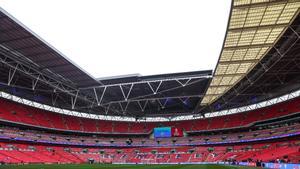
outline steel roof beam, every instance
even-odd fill
[[[263,29],[267,29],[280,28],[289,26],[289,24],[272,24],[268,25],[262,25],[258,26],[244,27],[235,28],[231,28],[227,31],[234,32],[238,32],[248,30],[252,30]]]
[[[264,44],[259,44],[247,45],[233,46],[224,47],[224,50],[232,50],[243,49],[256,48],[267,47],[271,47],[274,45],[271,43],[262,43]]]
[[[259,62],[259,59],[248,59],[246,60],[238,60],[224,61],[219,61],[219,64],[222,64],[220,65],[225,64],[237,64],[250,63],[254,63]]]
[[[189,77],[173,78],[168,78],[160,80],[147,80],[132,82],[119,83],[113,84],[102,85],[90,87],[80,88],[81,90],[88,89],[98,88],[111,87],[115,87],[115,86],[117,87],[121,85],[124,86],[124,85],[139,84],[145,84],[157,82],[160,83],[160,82],[173,81],[182,80],[186,80],[191,79],[189,80],[196,79],[207,79],[213,77],[210,75],[201,75],[197,76]],[[154,92],[155,92],[155,89],[151,86]]]

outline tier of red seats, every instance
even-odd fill
[[[100,144],[103,146],[112,146],[110,145],[127,146],[128,137],[116,137],[100,135],[74,135],[58,133],[51,133],[40,131],[19,129],[19,128],[4,126],[6,127],[0,127],[1,136],[3,140],[24,140],[28,142],[45,142],[53,144],[65,144],[74,145],[78,144],[87,146],[92,145]],[[236,131],[228,133],[223,133],[211,135],[203,134],[195,136],[192,136],[176,138],[176,144],[187,145],[203,144],[208,143],[232,142],[236,142],[236,143],[260,139],[260,140],[267,139],[271,139],[282,136],[287,137],[290,135],[294,135],[299,134],[300,128],[300,123],[294,122],[295,123],[286,124],[274,127],[269,128],[265,128],[259,129],[257,128],[252,131]],[[142,137],[132,137],[131,135],[130,139],[132,140],[131,145],[133,146],[148,145],[154,146],[169,145],[173,145],[174,138],[152,138],[148,136]]]
[[[228,160],[245,161],[252,161],[261,160],[264,162],[274,161],[277,159],[284,159],[292,163],[299,163],[300,145],[299,141],[281,141],[283,142],[260,143],[245,145],[226,146],[206,147],[171,147],[125,148],[117,148],[119,149],[111,148],[107,149],[99,148],[84,148],[51,146],[30,144],[32,145],[22,144],[0,142],[0,162],[17,164],[24,163],[86,163],[92,158],[96,163],[103,162],[126,163],[171,163],[194,162],[223,162]]]
[[[225,116],[177,122],[149,122],[145,123],[135,122],[119,122],[99,120],[83,118],[56,113],[43,110],[10,101],[4,99],[0,99],[0,119],[13,122],[49,128],[86,132],[113,133],[150,133],[154,127],[161,126],[174,126],[182,129],[185,131],[218,130],[219,129],[240,127],[249,125],[254,122],[265,120],[290,114],[300,112],[300,99],[295,99],[288,102],[278,104],[273,106],[252,111],[229,115]]]

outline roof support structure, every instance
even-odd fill
[[[253,110],[269,106],[299,97],[300,97],[300,90],[298,90],[291,93],[275,98],[254,104],[249,105],[237,108],[229,109],[220,111],[212,112],[205,114],[204,116],[200,114],[192,115],[185,115],[174,117],[146,117],[138,119],[131,117],[112,116],[108,115],[108,111],[110,106],[109,104],[105,109],[106,115],[98,115],[86,113],[67,110],[49,106],[41,104],[8,94],[9,93],[0,92],[0,97],[4,98],[27,105],[41,109],[54,112],[81,117],[96,119],[118,121],[133,121],[150,122],[157,121],[155,122],[164,121],[174,121],[191,120],[205,118],[220,116],[231,114]],[[145,103],[145,105],[141,105],[141,109],[146,105]]]
[[[82,108],[86,108],[90,106],[90,108],[99,106],[103,106],[112,105],[110,106],[116,105],[121,108],[121,112],[127,110],[128,106],[134,104],[139,106],[141,111],[144,112],[148,101],[154,101],[162,108],[166,108],[166,102],[162,102],[162,100],[170,99],[174,99],[179,100],[185,98],[191,98],[195,99],[196,98],[200,99],[203,97],[203,93],[199,94],[173,95],[168,94],[173,91],[180,90],[191,85],[207,80],[208,76],[198,75],[200,76],[187,77],[173,78],[157,80],[147,80],[131,82],[104,85],[91,88],[79,88],[79,91],[83,93],[89,91],[93,93],[92,96],[95,97],[95,102],[96,104],[90,105],[86,107],[79,107]],[[110,96],[112,91],[117,93],[121,93],[121,97],[116,100],[116,99],[110,101]],[[139,94],[138,95],[134,92],[142,90],[139,88],[141,87],[146,91],[151,91],[151,93]],[[166,85],[172,81],[173,85],[169,87]],[[182,102],[183,106],[185,104]]]
[[[192,84],[200,82],[210,77],[211,76],[203,75],[188,77],[172,78],[168,79],[156,80],[151,80],[141,81],[129,83],[113,84],[105,85],[100,86],[91,88],[77,88],[76,86],[72,86],[72,83],[68,83],[64,81],[59,81],[48,74],[52,72],[43,73],[48,70],[41,69],[41,71],[32,64],[24,63],[27,60],[19,60],[15,58],[16,53],[7,52],[6,49],[0,48],[0,62],[9,67],[10,69],[9,77],[8,83],[11,84],[14,75],[17,71],[27,76],[32,79],[32,84],[30,90],[38,90],[37,85],[38,83],[45,84],[52,87],[54,93],[57,93],[53,99],[52,97],[52,105],[56,105],[57,101],[60,97],[59,93],[63,93],[70,96],[71,101],[70,104],[70,109],[74,110],[79,109],[89,108],[102,107],[106,110],[104,113],[108,112],[107,107],[111,113],[112,112],[118,113],[118,110],[113,108],[112,104],[122,104],[123,111],[126,111],[130,103],[134,103],[140,105],[142,111],[145,111],[146,106],[148,103],[148,101],[155,100],[159,100],[167,98],[179,99],[185,97],[196,98],[200,98],[204,95],[200,94],[196,95],[173,96],[171,95],[169,96],[163,93],[187,87]],[[107,89],[118,86],[124,98],[116,101],[109,101],[103,102],[104,98],[106,97]],[[129,97],[137,85],[145,85],[149,87],[148,89],[153,93],[144,95],[139,95],[135,97]],[[172,86],[167,89],[165,84],[163,91],[161,88],[163,84],[172,81],[177,82],[177,86]],[[80,100],[90,103],[86,105],[76,104]],[[88,91],[93,93],[92,95],[88,95],[84,94]],[[164,107],[167,105],[165,103],[160,107]],[[99,93],[100,89],[103,92]],[[143,101],[145,104],[141,105]],[[107,97],[109,97],[108,93]]]
[[[179,81],[181,80],[176,79],[176,81],[180,84],[182,85],[180,86],[184,86],[183,87],[187,85],[192,79],[190,78],[188,79],[184,82]]]
[[[54,92],[60,92],[64,93],[68,95],[72,98],[71,103],[71,108],[74,109],[76,104],[77,99],[80,99],[85,101],[89,103],[93,103],[93,98],[86,97],[86,96],[81,93],[77,90],[75,86],[71,86],[70,83],[64,82],[62,82],[56,79],[49,75],[48,76],[49,72],[45,73],[37,68],[36,69],[34,65],[28,65],[28,63],[24,63],[20,60],[15,58],[16,53],[14,53],[8,52],[6,48],[1,48],[2,46],[0,45],[0,62],[8,67],[10,71],[9,70],[8,81],[7,85],[11,85],[13,79],[15,74],[17,71],[22,73],[33,80],[32,88],[30,89],[35,90],[36,88],[37,83],[40,82],[49,86],[52,87]]]
[[[125,107],[123,106],[121,102],[119,102],[119,104],[123,113],[124,114],[127,110],[128,106],[130,102],[125,102]]]
[[[145,109],[148,103],[148,100],[145,100],[144,105],[141,104],[141,101],[137,101],[138,104],[142,112],[144,112]]]
[[[32,90],[36,90],[35,89],[40,77],[40,75],[38,75],[37,78],[32,80]]]
[[[126,95],[122,85],[120,85],[120,88],[125,101],[127,101],[128,98],[132,90],[134,84],[130,84],[130,88],[128,92],[127,93]]]
[[[59,93],[54,92],[52,95],[51,99],[52,103],[52,106],[55,106],[56,104],[56,102],[59,96]]]
[[[10,86],[15,74],[17,69],[18,69],[18,63],[14,68],[10,68],[9,70],[8,79],[8,83],[6,83]]]
[[[154,95],[155,94],[158,92],[160,85],[161,87],[162,81],[163,80],[160,80],[158,86],[157,87],[153,87],[151,84],[151,82],[147,82],[147,83],[152,91]]]
[[[72,109],[76,108],[75,107],[76,102],[78,97],[79,90],[77,90],[76,95],[73,97],[71,97],[71,101]]]
[[[192,75],[194,76],[179,77],[175,77],[165,78],[157,80],[145,80],[130,82],[119,83],[111,84],[102,85],[89,87],[79,88],[81,90],[86,90],[94,88],[112,87],[119,86],[124,86],[134,84],[132,85],[142,84],[146,84],[150,83],[153,90],[154,91],[155,91],[157,87],[156,87],[152,84],[157,83],[173,81],[187,80],[190,81],[186,83],[185,85],[189,84],[189,82],[194,79],[198,80],[201,79],[207,79],[213,77],[210,75]]]
[[[166,105],[168,100],[166,99],[157,99],[157,101],[159,104],[162,110],[163,109],[164,109]]]

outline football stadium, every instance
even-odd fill
[[[273,168],[300,169],[300,0],[232,0],[230,11],[222,48],[214,70],[205,70],[149,75],[131,75],[106,78],[94,78],[42,38],[4,9],[0,7],[0,152],[0,169],[91,169],[114,168],[122,169],[137,168],[196,169]]]

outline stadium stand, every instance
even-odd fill
[[[109,149],[89,148],[63,147],[55,146],[35,145],[8,143],[1,143],[0,154],[0,161],[7,163],[86,163],[90,160],[94,160],[97,162],[105,163],[109,162],[120,163],[174,163],[197,162],[220,162],[229,160],[246,161],[251,161],[262,160],[268,162],[274,161],[278,159],[282,160],[286,160],[292,163],[298,163],[299,158],[294,158],[299,155],[300,141],[291,140],[291,141],[264,143],[253,144],[252,146],[246,145],[233,146],[187,147],[175,147],[163,148],[159,147],[147,148],[129,148]]]
[[[274,162],[279,159],[284,162],[295,163],[299,162],[299,156],[300,144],[298,140],[300,133],[300,124],[297,108],[298,99],[271,107],[247,113],[248,118],[253,119],[251,116],[259,117],[260,121],[252,124],[252,120],[240,121],[239,117],[246,115],[238,114],[229,115],[222,119],[218,117],[214,118],[196,120],[191,123],[184,123],[178,126],[176,122],[159,123],[159,125],[173,125],[177,127],[182,127],[187,130],[187,126],[193,124],[193,131],[185,131],[189,136],[176,138],[153,138],[151,135],[152,131],[145,135],[141,136],[133,132],[128,132],[132,126],[144,125],[148,123],[137,123],[123,122],[118,126],[126,129],[120,130],[110,122],[100,125],[101,120],[97,121],[98,123],[92,125],[96,120],[73,117],[44,111],[1,99],[1,116],[3,125],[0,129],[1,136],[0,153],[0,161],[3,163],[70,163],[86,163],[90,160],[101,163],[159,163],[214,162],[234,161],[243,162],[254,162],[258,160],[265,162]],[[207,127],[202,130],[194,130],[202,121],[206,121]],[[121,137],[110,134],[121,132],[128,134]],[[111,131],[109,136],[95,131]],[[50,123],[49,119],[61,121],[55,125]],[[40,121],[34,119],[42,114],[45,119]],[[88,131],[92,129],[92,134],[81,133],[83,131]],[[287,107],[291,110],[287,112],[281,111]],[[127,143],[129,137],[133,141],[130,145]],[[72,126],[76,125],[78,127],[69,128],[68,125]],[[228,130],[223,128],[230,125]],[[209,125],[214,123],[220,123],[217,125]],[[99,126],[106,126],[104,130]],[[64,133],[57,133],[63,129]],[[40,130],[43,127],[49,130]],[[241,124],[247,124],[244,128]],[[3,103],[11,106],[6,107]],[[266,115],[269,111],[271,115]],[[99,146],[103,148],[94,148]]]
[[[149,122],[145,123],[133,122],[119,122],[116,126],[114,121],[110,121],[96,120],[65,115],[49,112],[39,109],[26,106],[6,100],[0,98],[0,120],[5,121],[14,122],[25,125],[57,129],[68,131],[74,131],[94,133],[100,133],[117,134],[121,133],[136,134],[149,134],[153,128],[160,125],[169,126],[174,126],[182,129],[187,132],[222,130],[236,128],[248,127],[256,123],[263,121],[295,114],[300,113],[299,99],[293,100],[270,107],[247,112],[224,116],[225,117],[217,117],[188,121],[184,121],[179,123],[169,122],[161,122],[157,123]]]
[[[300,47],[300,1],[294,0],[283,1],[233,0],[227,31],[218,63],[214,72],[210,70],[145,76],[137,75],[95,79],[80,68],[2,9],[0,8],[0,155],[0,164],[35,164],[39,163],[50,164],[113,163],[140,163],[144,164],[163,163],[175,164],[182,163],[226,163],[234,164],[251,163],[300,163],[300,78]]]

